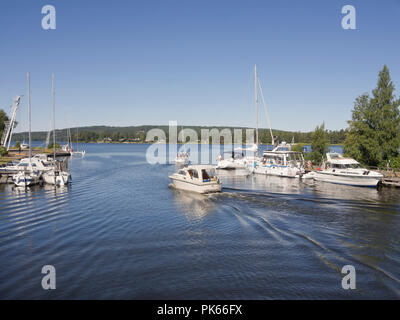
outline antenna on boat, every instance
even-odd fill
[[[28,112],[29,130],[29,161],[30,167],[32,170],[32,166],[31,159],[32,155],[31,136],[31,105],[30,86],[30,74],[31,73],[27,72],[28,90]]]
[[[54,78],[54,73],[52,73],[52,100],[53,118],[53,155],[54,157],[53,159],[55,162],[56,158],[56,140],[55,133],[56,129],[55,122],[55,95]]]
[[[265,112],[267,121],[268,123],[269,128],[271,137],[271,142],[274,147],[275,143],[274,138],[272,131],[270,120],[268,114],[264,97],[263,92],[260,82],[258,78],[258,84],[260,91],[262,100],[264,107]]]
[[[256,144],[258,148],[258,146],[258,110],[258,89],[257,84],[258,80],[257,73],[257,66],[255,63],[254,69],[255,73],[254,76],[255,94],[255,98],[256,116]]]

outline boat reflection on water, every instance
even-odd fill
[[[271,176],[256,175],[251,178],[251,186],[252,190],[269,191],[267,192],[277,193],[294,194],[298,194],[302,191],[303,187],[300,182],[299,179],[295,179],[287,177]]]
[[[216,203],[212,199],[213,195],[203,194],[192,192],[184,191],[171,188],[173,192],[175,204],[188,220],[200,220],[212,211],[216,209]]]
[[[318,197],[327,198],[346,200],[378,201],[381,200],[382,196],[390,190],[385,190],[383,191],[376,188],[369,188],[354,186],[341,185],[333,184],[328,182],[316,181],[304,180],[303,183],[311,189],[313,194]]]

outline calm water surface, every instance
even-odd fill
[[[400,298],[400,190],[377,190],[262,176],[247,176],[243,173],[221,172],[224,188],[221,194],[203,196],[170,189],[168,175],[176,169],[170,165],[148,165],[145,158],[146,145],[113,145],[91,144],[83,146],[87,152],[85,159],[75,158],[70,161],[73,184],[66,188],[34,187],[26,191],[17,189],[10,185],[0,185],[0,298],[135,299],[314,299]],[[57,290],[46,291],[41,288],[41,267],[48,264],[54,265],[57,272]],[[357,289],[346,291],[341,288],[341,267],[353,264],[357,273]]]

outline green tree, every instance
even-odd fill
[[[3,156],[7,154],[7,149],[3,147],[0,147],[0,156]]]
[[[50,143],[49,144],[47,148],[49,149],[53,149],[53,143],[52,142]],[[56,149],[60,149],[60,146],[57,142],[55,145]]]
[[[379,73],[379,77],[377,87],[372,92],[372,98],[368,94],[364,94],[356,98],[352,115],[352,120],[349,121],[349,127],[346,133],[346,137],[344,145],[344,151],[346,155],[350,156],[363,163],[370,166],[385,166],[388,160],[396,159],[399,155],[400,139],[400,113],[399,111],[400,99],[395,99],[394,92],[395,88],[391,80],[390,73],[386,64]]]
[[[323,122],[321,125],[316,127],[316,128],[312,134],[311,141],[311,161],[315,164],[320,164],[325,156],[325,155],[328,150],[327,134],[325,129],[325,125]]]
[[[15,146],[19,151],[20,152],[21,152],[21,148],[20,141],[17,141],[15,145]]]
[[[1,109],[0,110],[0,136],[4,130],[5,126],[5,122],[9,120],[9,119],[5,111]]]

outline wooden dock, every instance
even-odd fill
[[[383,178],[381,184],[382,186],[389,187],[400,188],[400,178]]]

